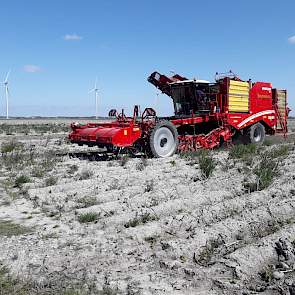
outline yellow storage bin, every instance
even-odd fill
[[[229,112],[248,112],[249,110],[249,83],[247,82],[235,81],[231,80],[230,82],[229,89],[228,97],[229,107]]]

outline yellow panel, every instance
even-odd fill
[[[230,82],[229,91],[229,111],[232,112],[248,112],[249,108],[249,83],[247,82],[235,81],[231,80]]]
[[[249,89],[249,85],[248,84],[246,85],[241,85],[239,86],[235,85],[231,85],[230,83],[230,91],[231,89],[234,90],[240,90],[244,91],[248,89]]]
[[[248,96],[243,96],[229,95],[229,100],[232,101],[238,101],[242,102],[243,101],[247,101],[248,103],[249,99],[248,101]]]
[[[235,92],[232,91],[228,93],[231,95],[234,96],[244,96],[248,97],[249,93],[248,89],[247,91],[241,92],[243,91]]]
[[[235,107],[231,107],[229,110],[231,111],[229,112],[238,112],[243,113],[244,112],[248,112],[248,108]]]
[[[248,107],[244,108],[238,107],[229,107],[229,112],[235,112],[239,113],[248,112]]]
[[[231,103],[229,104],[229,108],[232,107],[236,107],[247,108],[248,110],[248,104],[242,103],[244,104],[238,103]]]
[[[247,112],[249,111],[249,107],[248,106],[244,106],[238,105],[240,106],[235,106],[229,105],[229,112]]]
[[[249,85],[248,82],[242,81],[240,81],[230,80],[230,85]]]

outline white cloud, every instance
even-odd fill
[[[83,39],[83,37],[76,34],[66,34],[63,38],[65,39],[63,40],[70,41],[78,41],[82,39]]]
[[[39,72],[41,71],[41,67],[40,67],[36,65],[25,65],[23,68],[25,72],[34,73]]]
[[[288,39],[289,44],[290,43],[295,44],[295,35],[290,37]]]

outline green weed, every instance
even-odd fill
[[[10,237],[12,236],[23,235],[32,231],[32,228],[30,228],[17,224],[16,224],[11,221],[0,220],[0,236],[5,236]]]
[[[234,145],[229,152],[229,157],[233,159],[246,159],[246,158],[254,156],[257,152],[257,146],[254,144],[248,144],[246,145],[240,144],[236,145]]]
[[[23,184],[28,183],[31,181],[29,177],[25,175],[21,175],[17,177],[14,182],[14,187],[21,188],[22,188]]]
[[[99,214],[98,214],[95,212],[85,212],[87,213],[83,213],[78,216],[78,221],[81,223],[88,223],[97,221],[99,218]]]
[[[216,164],[213,158],[209,153],[207,150],[202,150],[199,154],[198,158],[199,164],[200,169],[203,176],[203,177],[208,178],[210,177],[214,170],[216,166]]]
[[[131,227],[135,227],[141,224],[144,224],[151,221],[158,220],[158,217],[155,215],[151,214],[147,212],[140,215],[136,214],[136,216],[132,219],[127,222],[124,226],[127,228]]]

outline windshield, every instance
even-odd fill
[[[210,111],[210,102],[216,101],[216,96],[219,91],[219,87],[215,84],[195,83],[185,83],[183,84],[175,84],[171,85],[171,96],[174,103],[175,115],[191,115],[192,113],[205,112]]]
[[[175,114],[185,114],[189,115],[191,112],[193,105],[195,94],[195,87],[194,83],[189,85],[179,85],[172,87],[171,91],[172,97],[174,102]]]

